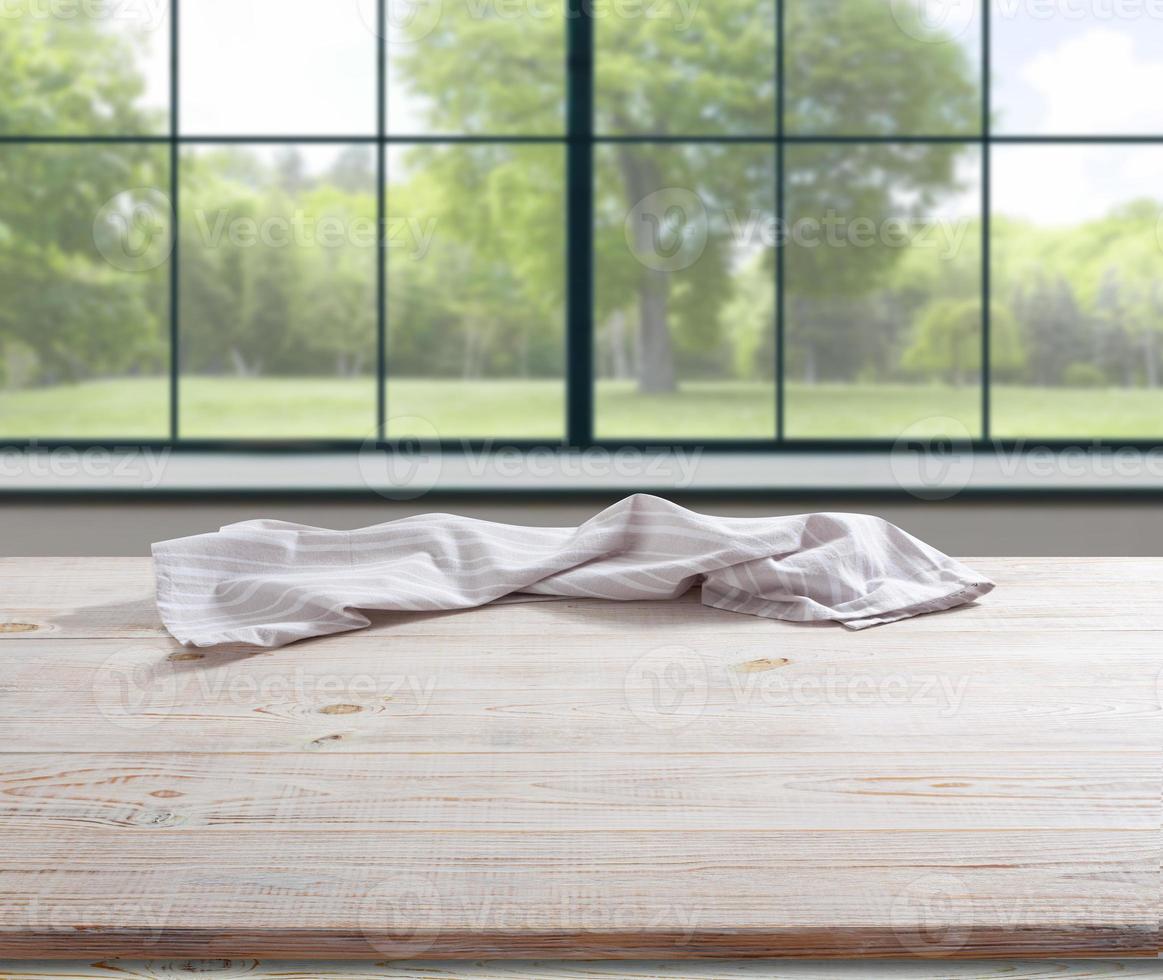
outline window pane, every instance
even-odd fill
[[[374,17],[369,25],[358,3],[320,3],[315,0],[195,0],[181,5],[181,129],[184,134],[221,135],[284,135],[373,134],[376,129],[376,45]]]
[[[153,135],[169,132],[169,0],[142,3],[53,3],[42,0],[5,0],[0,15],[0,135]]]
[[[388,436],[393,437],[562,437],[564,433],[564,332],[565,272],[564,152],[560,146],[481,144],[395,146],[389,158],[388,218]]]
[[[949,144],[848,144],[789,146],[787,157],[788,242],[786,259],[787,405],[786,431],[789,436],[829,438],[895,438],[903,434],[966,437],[980,434],[981,321],[980,150]]]
[[[183,437],[364,437],[375,431],[376,203],[374,150],[365,146],[232,146],[187,148],[182,155],[181,186],[180,313],[181,344],[180,432]]]
[[[129,145],[11,145],[0,146],[0,434],[6,436],[80,438],[126,437],[161,438],[169,434],[168,372],[170,219],[168,199],[162,189],[168,187],[168,150],[164,147]]]
[[[981,130],[981,23],[978,0],[786,0],[785,124],[788,133],[797,134],[881,135],[970,135]]]
[[[1156,438],[1163,434],[1163,199],[1160,188],[1163,146],[1039,145],[994,147],[992,163],[993,247],[991,253],[994,321],[1017,335],[1014,353],[1000,360],[995,349],[992,384],[994,431],[1001,436]]]
[[[774,153],[771,146],[622,143],[600,147],[596,161],[596,430],[598,437],[773,438],[775,433],[774,346]]]
[[[396,135],[460,135],[561,134],[565,128],[565,21],[560,0],[539,0],[533,3],[485,2],[474,0],[389,0],[387,11],[388,68],[387,91],[389,132]]]
[[[595,106],[598,132],[608,134],[682,135],[773,134],[775,127],[775,0],[750,0],[744,3],[700,3],[689,0],[651,0],[641,3],[593,2],[596,55]]]
[[[1163,132],[1163,102],[1158,95],[1163,87],[1163,6],[1153,2],[1074,3],[1017,3],[994,0],[991,29],[992,45],[994,132],[1034,135],[1153,134]]]

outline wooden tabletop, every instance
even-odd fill
[[[858,633],[831,626],[793,626],[703,608],[694,596],[674,603],[543,602],[447,614],[378,616],[372,629],[271,651],[182,649],[163,632],[153,607],[150,563],[139,559],[0,559],[0,958],[187,957],[330,959],[765,956],[1157,956],[1163,836],[1163,560],[970,560],[1000,584],[979,606]]]

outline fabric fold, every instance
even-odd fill
[[[241,522],[210,533],[154,544],[158,610],[167,629],[181,643],[201,647],[232,643],[269,647],[369,626],[368,611],[433,611],[469,608],[504,599],[557,597],[627,600],[673,599],[700,585],[704,604],[724,610],[796,622],[834,621],[856,630],[965,604],[991,592],[994,583],[886,521],[865,514],[826,513],[757,519],[713,517],[695,513],[658,497],[638,494],[622,500],[576,528],[517,527],[445,514],[416,516],[354,531],[336,531],[267,520]]]

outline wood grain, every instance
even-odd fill
[[[365,832],[421,829],[521,831],[551,825],[555,831],[620,830],[760,830],[815,831],[876,830],[1093,829],[1155,830],[1159,820],[1157,759],[1150,753],[1081,753],[1069,757],[1030,752],[998,755],[981,753],[768,753],[734,756],[718,754],[422,754],[410,755],[289,753],[272,755],[178,754],[21,754],[0,756],[0,822],[8,831],[66,833],[94,828],[210,829],[277,832],[292,823],[298,832],[328,829]]]
[[[346,636],[318,640],[270,653],[182,651],[170,641],[8,641],[0,645],[0,746],[31,751],[73,752],[82,728],[87,751],[126,752],[647,752],[756,752],[915,751],[922,746],[929,751],[1160,751],[1159,634],[1121,631],[1096,650],[1093,637],[1056,633],[934,634],[914,643],[890,631],[787,631],[778,642],[738,645],[711,634],[685,634],[681,643],[662,641],[653,630],[628,629],[622,639],[573,634],[538,637],[454,636],[354,642]]]
[[[1155,956],[1159,950],[1159,892],[1163,845],[1163,561],[975,560],[1001,587],[978,607],[861,633],[777,623],[708,610],[689,597],[676,603],[538,603],[449,614],[380,617],[370,630],[274,650],[184,650],[163,634],[153,606],[149,563],[138,559],[0,561],[0,957],[148,957],[151,962],[21,967],[0,976],[275,976],[576,977],[845,976],[847,967],[729,963],[709,971],[656,964],[401,967],[384,961],[406,958],[828,956],[941,956]],[[1034,974],[1008,961],[996,976],[1137,976],[1136,966],[1065,964]],[[374,968],[264,965],[246,957],[380,960]],[[991,976],[950,965],[914,976]]]
[[[390,962],[360,965],[319,962],[300,963],[202,959],[187,960],[28,963],[0,962],[0,975],[7,980],[172,980],[194,976],[220,980],[1134,980],[1159,977],[1159,965],[1150,961],[1014,960],[932,961],[790,961],[720,960],[710,964],[665,962],[565,963],[558,961],[479,964],[460,962]]]
[[[971,558],[964,561],[999,583],[997,591],[981,603],[948,613],[919,617],[892,626],[900,634],[940,632],[1002,632],[1010,630],[1076,631],[1163,630],[1163,608],[1157,600],[1163,585],[1163,562],[1154,559],[1086,558]],[[166,636],[153,602],[154,592],[151,560],[138,558],[0,558],[0,641],[14,637],[46,639],[81,638],[149,638]],[[664,628],[675,623],[668,604],[565,600],[500,606],[444,613],[373,614],[374,626],[349,638],[389,635],[543,635],[547,630],[615,632],[641,628]],[[706,631],[729,637],[768,639],[775,631],[831,627],[797,627],[702,607],[682,621],[684,631]],[[595,609],[616,607],[616,616],[596,621]],[[677,601],[699,607],[696,591]],[[1118,603],[1107,602],[1111,588],[1118,588]]]

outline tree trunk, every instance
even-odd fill
[[[633,376],[632,355],[628,345],[628,338],[626,328],[626,313],[622,310],[617,310],[612,315],[609,322],[608,332],[611,373],[613,378],[623,380]]]
[[[235,374],[240,377],[247,377],[251,371],[242,353],[235,347],[231,347],[229,351],[230,357]]]
[[[643,394],[674,392],[677,387],[672,345],[668,322],[669,284],[665,273],[647,272],[639,286],[639,348],[640,352],[638,390]]]
[[[1155,345],[1155,334],[1151,328],[1145,328],[1143,335],[1143,356],[1146,378],[1146,384],[1148,388],[1153,389],[1159,386],[1159,368]]]
[[[673,392],[677,389],[673,347],[669,326],[669,281],[667,273],[643,267],[638,286],[639,323],[638,328],[638,391],[645,394]],[[618,144],[618,155],[628,209],[632,209],[644,198],[661,188],[661,178],[654,163],[631,144]],[[653,237],[657,230],[647,221],[640,221],[632,228],[637,254],[648,255],[654,246]]]

